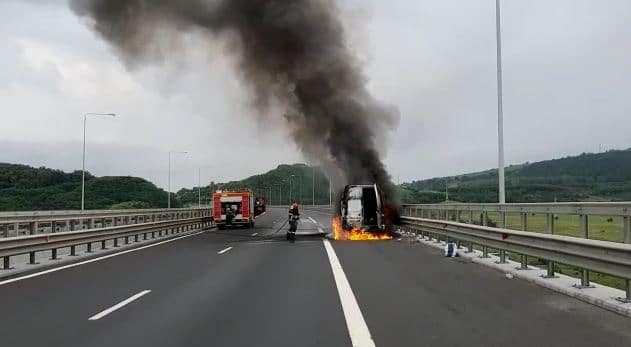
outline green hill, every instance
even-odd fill
[[[320,169],[311,167],[304,164],[295,164],[293,165],[280,165],[276,168],[263,174],[252,176],[242,180],[223,183],[218,183],[212,182],[207,186],[202,187],[202,200],[204,201],[211,191],[226,189],[248,188],[254,190],[257,195],[269,197],[271,187],[271,203],[275,205],[280,204],[289,204],[290,200],[298,200],[305,204],[312,204],[312,187],[315,187],[315,204],[329,204],[329,194],[328,179]],[[183,189],[177,192],[177,199],[185,205],[198,203],[198,191],[196,187],[192,189]],[[292,179],[291,198],[289,180],[292,175],[295,175]],[[315,173],[315,185],[313,185],[314,179]]]
[[[557,159],[511,166],[506,169],[506,180],[507,202],[541,202],[564,201],[616,201],[631,200],[631,150],[613,150],[605,153],[591,154],[584,154]],[[497,170],[486,171],[456,176],[427,179],[403,184],[401,188],[404,202],[430,203],[445,201],[445,190],[448,185],[449,201],[472,202],[497,202]]]
[[[631,200],[631,149],[595,154],[585,154],[557,159],[511,166],[506,169],[507,202],[592,201],[614,201]],[[69,173],[52,169],[0,163],[0,211],[80,209],[81,171]],[[315,174],[315,204],[329,204],[328,180],[321,170],[303,164],[281,165],[266,173],[249,177],[242,180],[223,183],[212,182],[202,188],[202,202],[207,203],[211,192],[220,189],[251,188],[257,194],[269,197],[271,188],[271,204],[287,204],[292,200],[298,200],[305,204],[312,204],[312,176]],[[448,177],[435,178],[404,183],[398,188],[401,201],[408,203],[436,203],[445,201],[445,187],[448,186],[449,201],[468,202],[497,202],[497,170],[488,170],[480,172]],[[150,182],[141,178],[131,177],[95,177],[87,173],[86,178],[86,209],[133,208],[153,208],[166,207],[167,193]],[[172,196],[172,207],[196,205],[198,201],[198,188],[181,190]],[[289,180],[292,175],[292,193],[290,198]]]
[[[30,166],[0,163],[0,211],[45,210],[57,210],[80,209],[81,195],[81,171],[75,171],[71,173],[45,168],[34,168]],[[167,207],[167,193],[150,182],[141,178],[131,177],[95,177],[86,172],[85,209],[136,208],[150,208]],[[180,206],[179,201],[174,200],[171,205],[175,207]]]

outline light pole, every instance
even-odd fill
[[[499,203],[504,204],[506,199],[505,188],[504,155],[503,115],[502,76],[502,64],[501,41],[501,23],[500,0],[496,0],[496,34],[497,56],[497,71],[498,113],[498,159]]]
[[[88,116],[103,116],[114,117],[117,115],[113,113],[85,113],[83,119],[83,143],[82,166],[82,182],[81,205],[81,209],[83,212],[85,205],[85,169],[86,147],[86,125]]]
[[[278,185],[274,185],[279,187],[279,206],[283,205],[282,204],[282,184],[276,184]]]
[[[292,174],[289,178],[289,204],[292,204],[292,178],[297,176]]]
[[[169,151],[168,170],[168,207],[170,210],[171,206],[171,160],[172,154],[188,154],[188,152],[186,151]]]
[[[328,182],[329,184],[329,206],[332,206],[332,181],[330,177],[329,178]]]
[[[201,170],[204,168],[210,168],[208,167],[199,167],[198,170],[198,204],[200,208],[201,206]],[[209,189],[210,191],[210,186]]]
[[[315,206],[315,169],[316,168],[312,167],[312,206]]]

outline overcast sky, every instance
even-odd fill
[[[222,50],[183,49],[181,63],[127,70],[107,44],[90,31],[62,0],[1,0],[0,5],[0,120],[0,162],[20,163],[68,170],[81,169],[82,115],[87,112],[116,112],[116,119],[92,118],[88,120],[87,169],[97,175],[132,175],[144,177],[166,188],[168,151],[191,151],[188,156],[174,155],[173,188],[196,185],[200,166],[203,180],[226,181],[264,172],[282,163],[304,162],[298,148],[288,140],[282,123],[259,123],[252,120],[254,111],[247,107],[243,90]],[[464,173],[496,166],[497,130],[495,24],[495,0],[338,0],[343,6],[350,39],[365,62],[370,89],[380,100],[398,106],[402,116],[398,129],[390,134],[385,161],[394,179],[403,181]],[[502,6],[506,159],[508,164],[540,160],[599,150],[600,145],[607,149],[631,147],[631,43],[631,0],[504,0]]]

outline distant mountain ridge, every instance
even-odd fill
[[[47,210],[76,210],[81,208],[81,171],[76,171],[69,173],[44,167],[36,168],[24,165],[0,163],[0,211]],[[149,208],[167,207],[167,192],[158,188],[152,183],[144,179],[135,177],[96,177],[86,172],[85,209]],[[181,206],[178,200],[171,203],[173,207]]]
[[[541,202],[564,201],[614,201],[631,200],[631,149],[613,150],[603,153],[588,153],[556,159],[510,166],[506,168],[507,202]],[[430,203],[444,201],[447,184],[450,201],[473,202],[497,202],[497,169],[455,176],[435,178],[402,184],[402,199],[407,202]]]
[[[613,150],[603,153],[585,153],[575,156],[510,166],[506,168],[507,202],[598,201],[631,201],[631,149],[623,150]],[[25,165],[0,163],[0,211],[80,209],[81,195],[81,170],[68,173],[43,167],[37,168]],[[248,177],[242,180],[220,183],[211,182],[201,188],[202,203],[208,203],[211,192],[218,189],[251,188],[258,195],[266,196],[274,204],[288,204],[290,200],[298,200],[305,204],[329,204],[329,181],[321,170],[302,164],[287,165],[283,164],[265,173]],[[444,203],[446,186],[449,194],[449,201],[466,202],[497,202],[497,169],[447,177],[440,177],[404,183],[399,186],[401,201],[405,203]],[[96,177],[86,172],[86,209],[135,208],[164,208],[167,204],[167,192],[144,179],[135,177]],[[172,207],[191,206],[197,205],[199,198],[198,187],[183,189],[172,195]],[[291,178],[291,193],[289,183]]]

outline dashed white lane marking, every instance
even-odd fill
[[[130,297],[111,307],[94,315],[87,319],[91,321],[98,320],[117,310],[147,294],[151,292],[151,290],[144,290]]]
[[[233,250],[233,247],[229,247],[227,248],[226,248],[218,252],[219,255],[223,254],[231,250],[232,248]]]
[[[253,237],[258,235],[258,233],[256,232],[251,235]]]
[[[76,263],[63,266],[27,275],[6,280],[0,282],[0,286],[18,281],[35,277],[54,272],[74,267],[91,263],[117,256],[125,254],[142,250],[148,248],[179,240],[185,238],[198,235],[204,232],[203,231],[192,234],[186,235],[179,237],[163,241],[140,247],[107,255],[100,257]]]
[[[311,220],[314,224],[318,224],[317,223],[313,218],[309,216],[308,219]]]
[[[374,347],[375,345],[352,290],[342,267],[331,244],[328,240],[323,240],[324,244],[330,263],[338,291],[350,338],[353,346],[360,347]]]

